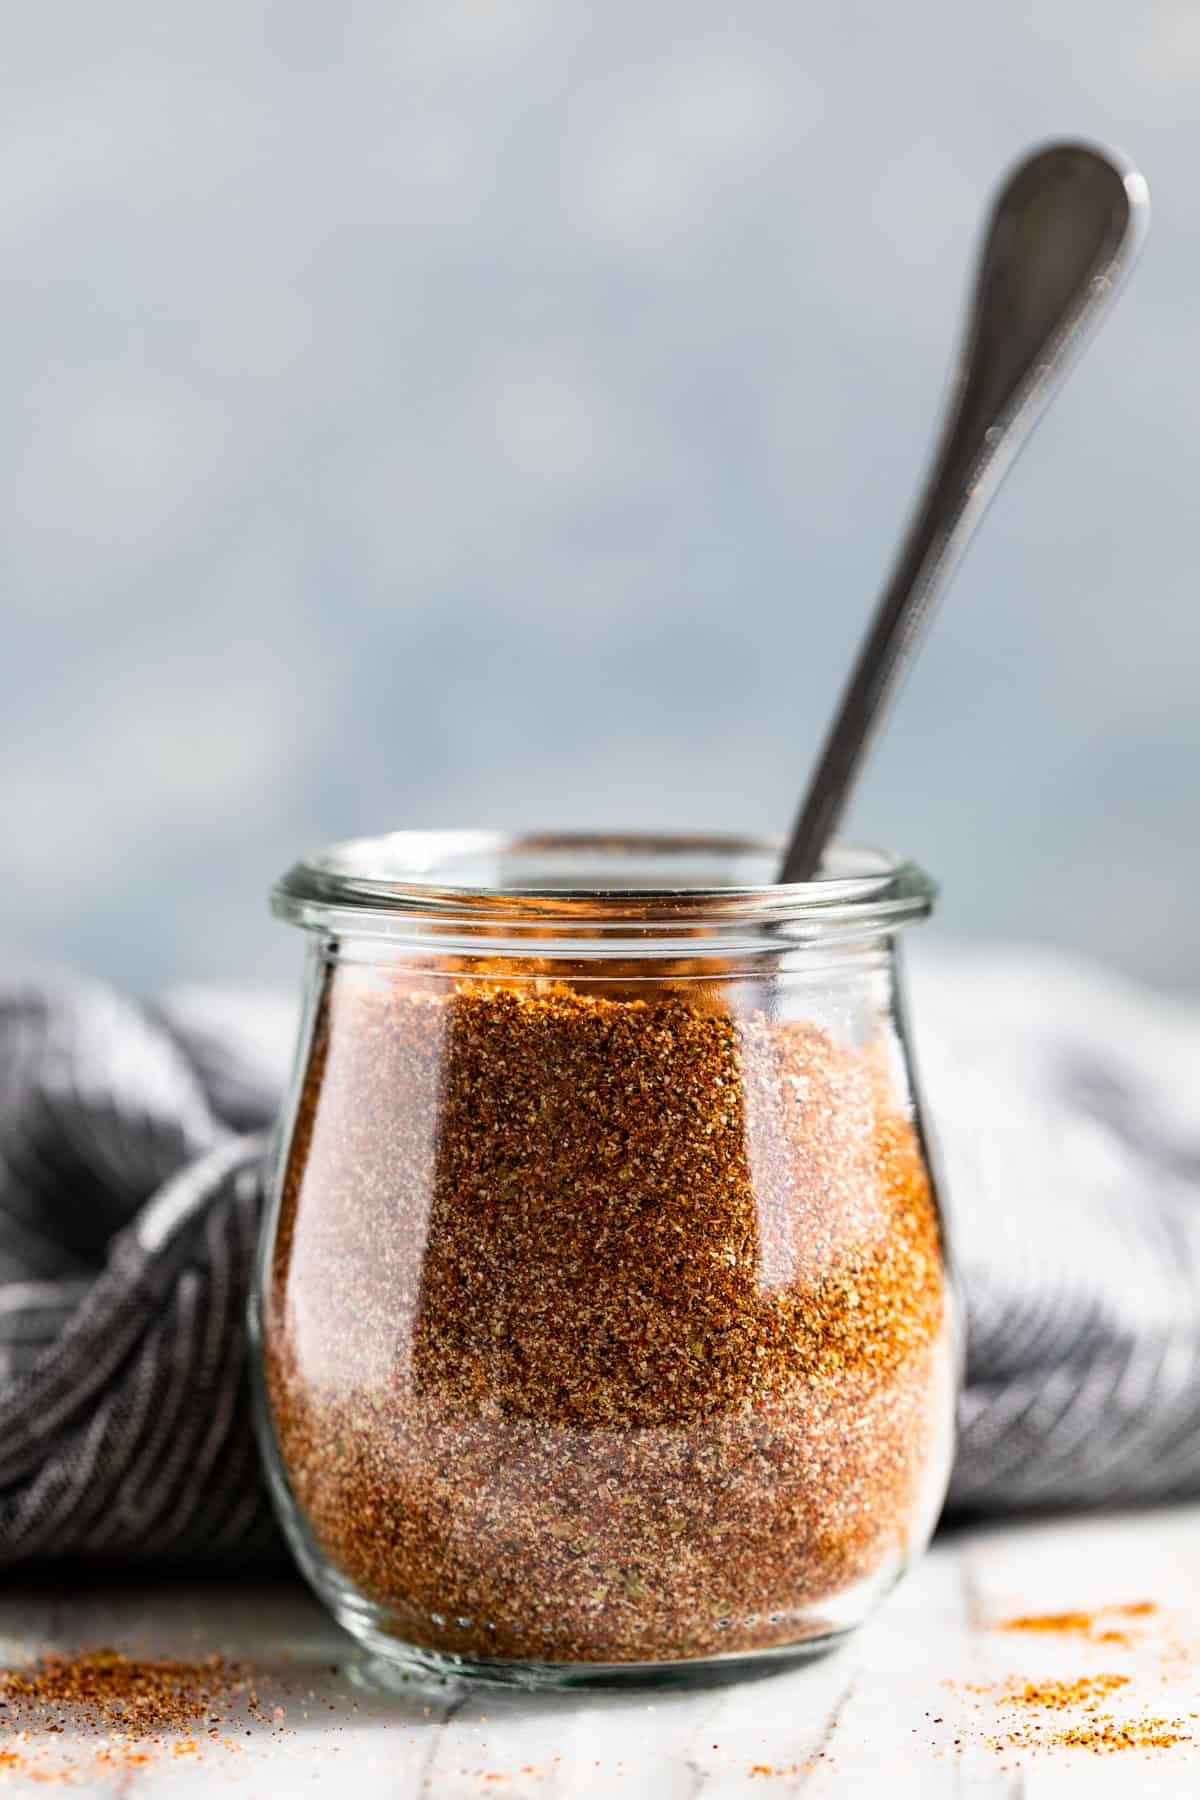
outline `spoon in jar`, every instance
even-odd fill
[[[814,878],[886,709],[915,653],[924,628],[1002,479],[1085,341],[1115,296],[1137,255],[1149,224],[1148,186],[1134,166],[1111,151],[1075,143],[1055,143],[1037,150],[1017,166],[998,193],[989,219],[962,348],[954,373],[934,461],[888,583],[882,594],[803,801],[778,877],[782,883]]]

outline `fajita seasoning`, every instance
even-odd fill
[[[938,1220],[919,1139],[879,1044],[854,1048],[814,1024],[728,1009],[716,989],[685,983],[422,978],[346,964],[327,973],[291,1141],[264,1304],[265,1374],[274,1433],[291,1494],[322,1557],[388,1633],[419,1647],[473,1657],[595,1664],[670,1661],[784,1645],[837,1628],[850,1598],[890,1583],[925,1530],[944,1481],[953,1361]]]
[[[324,994],[284,1184],[264,1332],[269,1401],[285,1474],[322,1553],[410,1644],[473,1656],[559,1661],[669,1661],[790,1643],[837,1619],[838,1597],[898,1570],[924,1509],[951,1377],[939,1228],[916,1131],[893,1099],[882,1054],[844,1046],[810,1024],[737,1016],[669,994],[634,1000],[553,983],[421,985],[342,967]]]

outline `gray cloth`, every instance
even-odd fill
[[[1200,1008],[1188,1008],[1053,954],[1015,950],[922,959],[913,986],[919,1066],[940,1153],[943,1192],[966,1304],[968,1357],[951,1501],[979,1511],[1062,1504],[1120,1504],[1200,1494]]]
[[[183,990],[151,1009],[66,978],[0,979],[0,1563],[59,1557],[229,1560],[279,1549],[251,1432],[245,1309],[262,1201],[266,1135],[284,1079],[292,1027],[291,1004],[276,994]],[[1023,953],[924,960],[914,982],[918,1048],[967,1311],[969,1360],[951,1502],[993,1511],[1036,1504],[1126,1502],[1200,1491],[1200,1018],[1067,962]]]
[[[201,1032],[195,1046],[175,1036],[163,1019],[101,990],[61,980],[0,981],[0,1562],[10,1564],[55,1556],[227,1561],[278,1543],[253,1440],[247,1376],[246,1299],[262,1202],[263,1128],[273,1111],[277,1083],[253,1063],[236,1028],[219,1056],[215,1040]]]

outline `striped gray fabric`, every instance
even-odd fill
[[[10,1564],[54,1557],[233,1560],[279,1548],[252,1435],[247,1375],[246,1300],[262,1199],[263,1131],[276,1091],[231,1040],[220,1083],[164,1020],[95,988],[60,980],[0,981],[0,1561]]]
[[[1200,1009],[1176,1004],[1056,955],[1016,951],[939,956],[917,965],[915,985],[918,1056],[941,1150],[942,1184],[966,1301],[969,1361],[951,1499],[960,1506],[990,1510],[1036,1505],[1133,1503],[1200,1493]]]
[[[209,989],[176,993],[151,1009],[66,978],[0,979],[0,1563],[60,1557],[227,1561],[280,1553],[252,1439],[244,1316],[262,1200],[265,1139],[288,1060],[293,1015],[286,997]],[[914,978],[919,1059],[933,1119],[968,1318],[968,1373],[951,1502],[972,1509],[1146,1500],[1200,1489],[1200,1017],[1060,960],[1016,953],[923,960]]]

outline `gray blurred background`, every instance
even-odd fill
[[[661,824],[783,831],[906,513],[942,391],[982,205],[1002,169],[1033,140],[1066,133],[1117,142],[1140,161],[1154,192],[1156,227],[1130,290],[1001,495],[873,763],[849,832],[917,855],[943,880],[942,933],[1070,944],[1170,988],[1199,984],[1195,522],[1200,191],[1200,11],[1188,0],[1115,8],[1084,0],[918,0],[902,7],[551,0],[419,0],[357,4],[45,0],[8,12],[0,39],[0,385],[6,624],[0,688],[5,947],[67,962],[145,991],[183,977],[276,975],[294,969],[298,945],[264,910],[265,887],[301,849],[347,834],[409,824]]]

